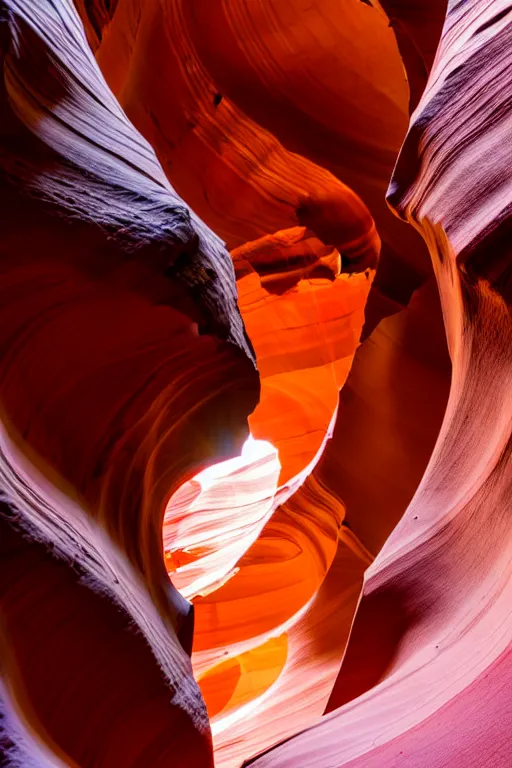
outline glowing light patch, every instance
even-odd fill
[[[281,467],[276,448],[266,441],[255,440],[251,435],[244,445],[240,456],[219,463],[202,471],[177,491],[168,503],[164,517],[163,535],[167,566],[174,585],[189,599],[199,595],[205,595],[217,588],[234,574],[236,563],[253,543],[274,511],[278,480]]]
[[[277,453],[276,449],[268,441],[262,440],[257,440],[250,434],[242,448],[241,455],[213,465],[198,473],[193,479],[200,484],[204,490],[208,489],[218,480],[227,476],[236,470],[241,470],[255,462],[265,458],[268,455],[273,452]]]

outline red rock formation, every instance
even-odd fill
[[[194,598],[195,614],[194,666],[212,721],[217,766],[238,765],[248,751],[257,751],[317,717],[324,708],[341,655],[340,635],[347,637],[368,556],[355,537],[339,530],[345,510],[332,494],[312,477],[297,491],[321,455],[336,415],[338,394],[347,377],[362,329],[364,304],[371,284],[372,271],[343,273],[339,251],[326,245],[303,227],[270,235],[233,251],[241,312],[254,347],[262,385],[260,402],[249,420],[252,436],[269,442],[247,442],[242,457],[207,469],[176,494],[168,505],[163,532],[171,578],[187,597]],[[293,717],[275,714],[294,703],[297,682],[314,673],[316,684]],[[351,252],[338,231],[328,234],[329,206],[316,213],[315,224],[327,242],[334,241],[342,253]],[[371,228],[366,239],[356,243],[351,251],[365,262],[367,253],[376,256]]]
[[[99,766],[170,766],[202,768],[211,763],[211,747],[207,733],[200,733],[191,714],[179,701],[179,691],[170,689],[142,635],[131,631],[129,617],[114,608],[105,596],[101,597],[86,587],[67,565],[54,559],[41,545],[26,541],[4,521],[0,520],[1,617],[3,700],[8,706],[10,736],[16,738],[12,723],[17,711],[23,738],[16,739],[23,747],[20,765]]]
[[[355,0],[164,0],[0,0],[2,69],[0,311],[0,488],[6,503],[0,522],[0,674],[8,737],[21,752],[21,765],[208,767],[214,765],[309,766],[509,766],[507,695],[511,544],[505,513],[510,503],[511,368],[508,113],[510,12],[506,0],[451,2],[436,56],[447,2]],[[406,130],[408,102],[415,110],[393,174],[393,167]]]
[[[233,299],[232,269],[216,238],[185,208],[165,179],[148,146],[126,120],[99,76],[70,5],[9,4],[4,49],[3,201],[9,217],[4,240],[2,284],[3,370],[2,382],[4,491],[26,527],[92,578],[92,584],[120,603],[140,628],[175,692],[167,718],[182,707],[191,728],[198,728],[198,754],[207,749],[200,707],[175,632],[186,647],[190,643],[190,609],[163,575],[160,530],[164,506],[172,492],[208,455],[232,452],[240,443],[242,420],[254,402],[253,372],[232,344],[251,354]],[[269,514],[296,489],[318,456],[336,411],[337,393],[347,374],[361,332],[364,302],[371,283],[369,270],[359,275],[340,274],[342,267],[375,268],[379,245],[371,217],[355,195],[323,170],[296,159],[325,183],[293,191],[300,220],[327,240],[327,248],[311,230],[275,236],[266,267],[258,244],[234,255],[260,367],[266,382],[265,398],[253,418],[253,430],[281,443],[286,437],[274,415],[283,396],[294,406],[291,450],[282,447],[281,489],[274,500],[276,473],[263,517],[257,503],[254,532],[235,547],[221,581],[256,537]],[[45,676],[27,678],[24,665],[18,686],[11,687],[17,666],[15,660],[4,669],[11,703],[34,728],[39,741],[69,761],[109,760],[115,745],[97,745],[88,758],[80,750],[84,732],[67,735],[49,721],[51,713],[40,691],[49,687]],[[211,549],[190,553],[194,522],[180,535],[176,519],[168,516],[172,565],[179,587],[182,571],[197,555],[211,590]],[[271,355],[262,313],[305,324],[299,335],[284,322],[280,332],[287,349]],[[14,597],[6,586],[4,639],[26,655],[23,632],[11,617]],[[322,578],[294,586],[297,614],[320,584]],[[315,388],[317,403],[299,401],[306,379]],[[158,733],[149,732],[142,747],[157,750]],[[23,235],[20,211],[30,217],[31,228]],[[111,672],[122,696],[121,670]],[[257,632],[250,658],[260,653]],[[76,644],[70,629],[60,641]],[[65,690],[65,676],[56,668],[54,673]],[[35,77],[46,66],[45,78]],[[37,233],[37,253],[31,246]]]
[[[368,321],[371,329],[383,315],[392,313],[407,303],[412,293],[430,273],[428,255],[420,238],[391,215],[383,200],[397,154],[406,129],[408,89],[395,39],[396,31],[378,5],[357,0],[280,0],[279,4],[256,0],[190,0],[182,5],[184,35],[190,37],[194,52],[213,79],[224,104],[235,105],[260,125],[271,131],[287,149],[300,154],[325,168],[355,191],[370,209],[384,246]],[[436,3],[429,14],[416,6],[408,15],[416,33],[419,19],[429,16],[428,33],[422,23],[418,47],[425,52],[426,65],[422,63],[423,88],[444,17],[443,3]],[[399,269],[401,280],[393,279]],[[214,27],[218,34],[209,34]]]
[[[208,730],[204,707],[192,678],[190,663],[179,641],[191,651],[192,609],[169,582],[162,556],[161,530],[166,501],[177,486],[214,456],[237,454],[247,434],[246,417],[257,401],[258,381],[236,303],[232,263],[219,240],[188,209],[170,187],[151,149],[128,122],[101,77],[70,3],[9,2],[3,23],[2,140],[2,241],[1,320],[2,492],[29,530],[83,570],[92,584],[122,606],[141,631],[156,657],[152,663],[172,689],[151,733],[145,735],[147,749],[158,749],[161,723],[180,707],[181,719],[207,750]],[[80,750],[88,738],[78,730],[70,743],[51,735],[71,760],[108,760],[101,739],[86,759]],[[26,680],[22,677],[23,685],[42,724],[39,739],[48,729],[47,710],[36,698],[49,682],[43,675]],[[24,637],[17,632],[7,571],[4,575],[7,643],[17,647]],[[129,683],[120,665],[116,679],[120,694]],[[5,672],[9,686],[16,667],[7,665]],[[70,633],[68,643],[70,661],[74,642]]]
[[[376,7],[381,7],[389,20],[389,24],[395,34],[402,59],[407,72],[410,91],[409,109],[411,113],[416,107],[426,86],[428,76],[433,64],[447,9],[447,0],[432,0],[432,2],[418,2],[410,3],[403,0],[372,0],[372,4]]]
[[[445,334],[437,287],[433,278],[414,294],[408,307],[381,322],[357,352],[352,370],[341,394],[337,420],[333,435],[318,466],[317,477],[346,503],[346,522],[369,550],[376,555],[404,513],[419,484],[435,444],[446,407],[450,384],[451,366],[446,347]]]
[[[301,766],[312,765],[380,766],[508,765],[512,756],[509,734],[512,713],[506,701],[510,693],[509,665],[512,630],[510,615],[512,544],[507,518],[512,492],[510,481],[511,392],[512,377],[509,269],[510,247],[505,235],[510,206],[510,173],[504,151],[504,139],[511,133],[506,101],[512,82],[501,75],[502,53],[510,39],[510,19],[506,3],[483,4],[476,1],[451,6],[438,56],[428,87],[416,111],[390,189],[390,199],[404,217],[420,229],[429,245],[439,286],[453,370],[450,398],[441,433],[427,470],[406,513],[365,576],[365,584],[348,647],[323,721],[252,763],[259,766]],[[485,101],[483,93],[496,93],[495,101]],[[474,182],[468,190],[468,173]]]
[[[340,272],[346,261],[340,254],[348,251],[357,260],[375,262],[378,253],[372,229],[355,240],[342,206],[338,203],[338,212],[347,232],[329,232],[325,226],[325,208],[308,222],[315,227],[314,233],[300,227],[267,237],[233,251],[240,307],[248,333],[254,346],[262,386],[260,403],[249,419],[252,436],[270,441],[278,450],[281,467],[280,483],[287,483],[299,475],[317,459],[337,408],[338,394],[346,379],[358,344],[364,319],[364,307],[373,275],[370,269],[356,274]],[[315,235],[317,230],[326,243],[336,242],[336,248],[326,246]],[[283,411],[289,417],[282,419]]]

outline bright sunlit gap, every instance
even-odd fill
[[[278,453],[269,441],[261,440],[256,440],[250,433],[242,448],[241,455],[215,464],[203,470],[192,479],[199,483],[204,490],[209,489],[215,481],[243,468],[248,468],[254,463],[273,453]]]
[[[163,536],[166,566],[174,584],[187,599],[200,595],[205,595],[218,588],[234,575],[237,562],[254,542],[276,508],[276,496],[281,468],[277,449],[269,442],[248,437],[239,456],[218,463],[202,471],[180,488],[168,502],[164,517]]]

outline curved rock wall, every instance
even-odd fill
[[[241,765],[292,766],[509,766],[510,542],[506,513],[511,502],[510,143],[510,9],[505,0],[402,3],[394,0],[253,0],[0,0],[1,91],[0,429],[0,646],[5,749],[19,766],[236,767]]]
[[[315,765],[378,766],[508,765],[512,756],[509,737],[511,711],[505,701],[510,693],[509,663],[512,635],[510,618],[512,543],[506,515],[511,503],[510,462],[512,360],[509,279],[510,246],[503,234],[510,208],[511,180],[505,149],[511,128],[508,96],[512,84],[501,54],[512,30],[508,4],[473,2],[450,4],[441,43],[428,86],[416,110],[390,186],[389,199],[402,215],[422,232],[431,252],[440,292],[453,370],[449,402],[441,432],[426,472],[405,515],[368,571],[350,640],[324,717],[313,727],[249,764],[261,766]]]

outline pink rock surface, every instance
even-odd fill
[[[512,495],[511,70],[512,6],[505,0],[250,0],[0,0],[0,203],[2,210],[0,253],[0,691],[5,722],[0,742],[22,768],[240,768],[508,768],[512,763]]]
[[[443,426],[427,469],[408,510],[365,575],[363,592],[341,668],[324,717],[312,727],[248,764],[259,766],[338,768],[342,766],[508,766],[512,758],[510,653],[512,638],[512,538],[508,517],[512,500],[511,443],[512,407],[512,328],[510,314],[510,242],[503,234],[512,199],[512,183],[508,158],[512,125],[507,100],[512,83],[502,55],[512,38],[508,3],[485,3],[476,1],[450,4],[441,42],[428,85],[414,115],[390,188],[390,202],[423,234],[430,250],[439,286],[453,371],[450,395]]]

